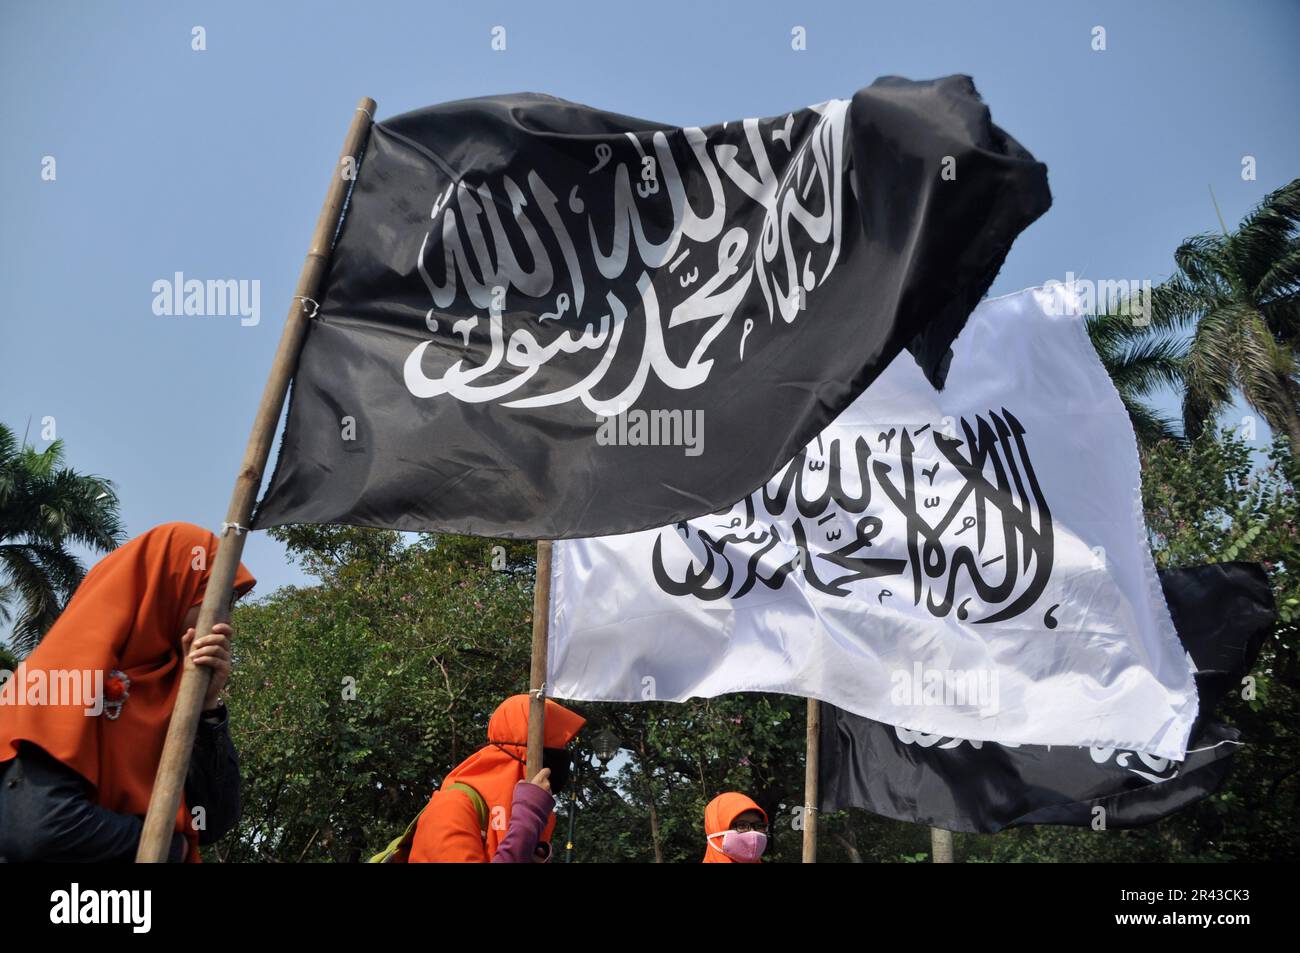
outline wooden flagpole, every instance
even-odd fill
[[[931,827],[932,857],[932,863],[954,863],[952,831]]]
[[[545,702],[551,579],[552,543],[549,539],[537,542],[537,553],[532,625],[532,637],[529,692],[531,697],[530,705],[526,773],[527,780],[531,780],[543,765]]]
[[[802,858],[802,863],[817,863],[817,828],[819,791],[818,787],[820,747],[820,709],[818,700],[809,698],[807,704],[806,758]]]
[[[231,594],[251,515],[283,404],[309,321],[308,300],[314,301],[326,269],[350,182],[354,179],[362,149],[368,137],[376,107],[374,100],[363,97],[356,108],[316,226],[239,470],[195,629],[207,634],[215,624],[229,620]],[[137,854],[137,862],[166,862],[202,706],[210,681],[209,669],[195,667],[187,658],[161,756]]]

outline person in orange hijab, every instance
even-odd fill
[[[705,808],[706,851],[703,863],[758,863],[767,845],[768,818],[765,812],[749,797],[737,792],[726,792],[715,797]]]
[[[555,823],[551,790],[559,793],[568,777],[569,755],[565,749],[586,722],[582,717],[548,698],[545,703],[544,744],[544,769],[529,783],[525,777],[530,698],[525,693],[508,698],[495,711],[488,723],[488,743],[458,765],[446,777],[419,818],[409,852],[409,862],[544,862],[550,858],[550,839]]]
[[[238,765],[220,696],[230,670],[230,627],[224,623],[196,639],[194,627],[219,542],[215,535],[192,524],[174,523],[154,528],[112,552],[90,570],[51,629],[0,690],[0,861],[131,861],[134,857],[186,657],[213,672],[172,843],[171,859],[198,862],[198,844],[216,839],[235,825],[239,811]],[[234,599],[253,588],[254,578],[241,564],[236,574]],[[191,809],[203,807],[201,831],[191,821]]]

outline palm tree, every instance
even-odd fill
[[[1185,433],[1193,438],[1210,425],[1239,392],[1276,432],[1287,436],[1293,457],[1300,461],[1300,383],[1297,358],[1300,337],[1300,183],[1299,178],[1268,195],[1231,234],[1220,219],[1223,234],[1204,234],[1188,239],[1174,252],[1178,271],[1152,293],[1152,324],[1160,329],[1192,329],[1183,366]]]
[[[1116,387],[1129,416],[1140,446],[1150,447],[1164,439],[1180,439],[1174,421],[1153,409],[1142,399],[1161,386],[1180,386],[1182,382],[1182,364],[1186,349],[1185,341],[1175,334],[1153,332],[1150,327],[1135,321],[1125,307],[1089,317],[1085,324],[1093,345]]]
[[[86,572],[84,566],[68,547],[78,544],[103,553],[116,548],[124,534],[118,515],[118,501],[111,482],[99,477],[82,474],[63,466],[63,443],[57,440],[41,452],[19,441],[8,427],[0,423],[0,620],[13,622],[13,645],[21,651],[34,647],[52,624]]]

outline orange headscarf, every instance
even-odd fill
[[[715,797],[705,808],[706,852],[703,863],[733,863],[737,862],[722,852],[708,837],[731,829],[733,823],[738,816],[748,811],[755,811],[762,815],[764,822],[768,823],[768,816],[750,797],[737,792],[726,792]]]
[[[444,792],[449,785],[457,782],[469,785],[484,798],[489,811],[485,859],[490,860],[507,830],[515,785],[525,778],[530,698],[526,693],[509,697],[496,709],[488,724],[488,744],[471,755],[447,775],[417,825],[410,853],[410,861],[423,862],[471,859],[447,850],[446,835],[436,807],[442,798],[465,796],[456,792]],[[545,703],[544,747],[563,748],[573,740],[585,723],[585,719],[548,698]],[[553,814],[541,837],[549,841],[555,822]],[[474,837],[479,837],[476,825]]]
[[[115,720],[105,714],[87,715],[86,704],[0,704],[0,764],[17,756],[19,742],[34,744],[90,782],[96,803],[117,813],[145,815],[168,725],[179,688],[183,665],[181,650],[182,625],[188,610],[202,601],[219,541],[211,532],[187,523],[171,523],[151,529],[103,558],[87,574],[57,621],[22,665],[22,672],[102,672],[106,682],[111,671],[122,671],[129,679],[128,694]],[[255,578],[240,564],[234,590],[241,595],[253,587]],[[196,849],[197,841],[183,803],[177,818],[177,830],[185,832]],[[17,674],[9,683],[19,689]]]

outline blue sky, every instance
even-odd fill
[[[375,97],[380,119],[436,102],[499,92],[538,91],[657,121],[694,125],[771,114],[850,93],[883,74],[922,78],[968,72],[1001,124],[1048,166],[1054,207],[1019,239],[990,293],[998,295],[1073,273],[1094,279],[1165,278],[1181,238],[1217,227],[1209,189],[1232,224],[1270,191],[1300,174],[1300,4],[1289,2],[832,2],[485,3],[83,2],[7,0],[0,9],[0,122],[7,148],[1,149],[0,419],[19,430],[53,415],[72,466],[114,479],[130,534],[176,518],[218,526],[330,172],[357,98]],[[153,313],[153,282],[181,271],[188,277],[261,280],[261,323],[244,328],[236,317],[161,318]],[[257,533],[245,552],[263,593],[301,579],[275,543]],[[1255,156],[1258,180],[1242,181],[1242,156]],[[506,51],[490,49],[494,26],[506,27]],[[807,50],[791,50],[791,29],[805,27]],[[207,50],[190,49],[194,26],[205,28]],[[57,179],[41,180],[44,156],[56,159]],[[1091,49],[1096,25],[1106,30],[1106,51]]]

